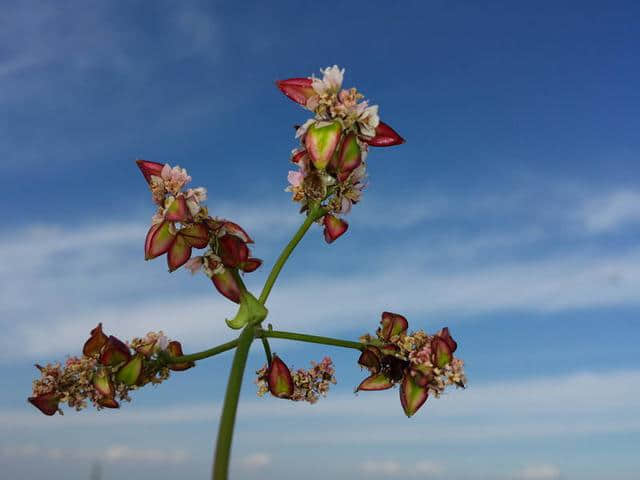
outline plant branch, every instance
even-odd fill
[[[310,335],[291,332],[271,330],[265,330],[261,329],[256,332],[256,336],[262,338],[276,338],[300,341],[310,343],[314,343],[341,347],[362,350],[367,346],[363,343],[320,336]]]
[[[247,360],[250,347],[254,337],[255,325],[249,324],[244,329],[238,338],[237,346],[230,372],[223,408],[220,421],[212,475],[212,480],[227,480],[234,427],[243,376]]]
[[[277,278],[284,265],[295,248],[313,223],[327,213],[327,210],[319,205],[316,205],[311,207],[309,212],[305,220],[293,237],[285,247],[274,265],[265,283],[259,298],[259,302],[264,305]]]
[[[183,363],[205,359],[230,350],[236,347],[238,343],[238,339],[234,340],[206,350],[194,353],[175,357],[167,355],[162,358],[163,364],[168,364]]]

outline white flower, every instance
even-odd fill
[[[358,119],[358,123],[360,127],[360,133],[364,136],[368,138],[373,138],[375,135],[375,131],[379,124],[378,108],[377,104],[372,106],[366,107]]]
[[[164,182],[164,186],[166,190],[174,195],[176,195],[185,184],[191,181],[191,177],[188,175],[186,170],[178,166],[171,168],[169,164],[165,164],[161,172],[161,177]]]
[[[207,199],[207,190],[203,187],[199,187],[194,189],[190,189],[185,192],[185,199],[191,215],[195,216],[200,210],[200,203]]]
[[[312,86],[315,92],[320,95],[327,94],[336,93],[341,90],[345,69],[340,70],[338,66],[334,65],[333,67],[328,67],[320,71],[324,74],[322,79],[312,78]]]

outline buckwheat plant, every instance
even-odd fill
[[[378,105],[371,105],[356,88],[342,89],[344,71],[334,66],[322,70],[322,77],[294,78],[276,82],[277,87],[288,97],[311,112],[312,116],[295,130],[299,145],[290,156],[294,169],[288,173],[288,190],[304,216],[304,221],[277,259],[257,297],[245,287],[243,276],[261,267],[262,261],[251,256],[249,246],[254,242],[242,227],[232,221],[211,215],[204,203],[208,194],[204,188],[188,188],[191,178],[183,167],[141,160],[136,161],[149,187],[156,210],[144,243],[145,259],[150,260],[165,255],[170,273],[183,266],[194,273],[202,272],[222,295],[239,305],[235,317],[225,321],[230,328],[241,331],[236,339],[201,352],[184,355],[179,341],[171,340],[162,332],[150,332],[126,342],[104,333],[101,323],[92,329],[82,349],[82,355],[69,357],[63,364],[36,365],[41,375],[33,384],[33,394],[28,400],[45,415],[62,414],[61,403],[80,411],[91,403],[96,409],[119,408],[121,403],[130,401],[131,392],[150,384],[155,385],[167,380],[171,373],[195,367],[195,362],[229,350],[235,349],[220,421],[213,470],[214,480],[227,480],[231,445],[242,380],[250,346],[254,340],[261,339],[266,355],[266,364],[256,371],[257,394],[261,396],[269,393],[276,398],[313,403],[325,395],[336,381],[332,360],[327,357],[305,369],[291,370],[279,356],[271,353],[269,338],[278,338],[352,349],[359,352],[358,364],[368,371],[368,376],[357,386],[356,391],[384,390],[399,385],[400,403],[407,417],[414,415],[430,395],[437,398],[450,386],[465,387],[463,361],[454,356],[457,346],[447,327],[432,335],[420,330],[409,332],[407,318],[395,313],[383,312],[379,326],[373,335],[367,334],[354,341],[274,330],[271,325],[262,326],[268,315],[266,303],[277,278],[296,246],[314,223],[321,225],[326,243],[332,243],[347,231],[348,225],[344,217],[361,199],[366,183],[367,156],[370,147],[387,147],[404,143],[404,139],[378,117]],[[205,249],[196,256],[193,249]]]

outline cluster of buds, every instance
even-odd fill
[[[200,269],[210,278],[219,292],[236,303],[240,303],[240,298],[243,290],[237,272],[253,272],[263,263],[260,259],[252,258],[248,247],[253,241],[245,231],[235,223],[227,220],[211,217],[206,207],[201,204],[207,197],[207,191],[202,187],[184,190],[185,185],[191,180],[185,169],[164,164],[142,160],[138,160],[137,164],[149,185],[157,210],[145,240],[145,260],[153,259],[166,253],[169,271],[174,271],[183,265],[194,273]],[[192,257],[192,248],[206,248],[204,255]]]
[[[269,392],[275,397],[297,401],[304,401],[313,404],[322,396],[326,396],[329,390],[330,385],[336,383],[335,372],[331,358],[326,357],[319,363],[311,361],[312,366],[309,370],[299,369],[291,372],[287,366],[278,356],[274,355],[269,366],[265,365],[256,372],[257,378],[258,396],[262,396]]]
[[[294,201],[301,203],[303,212],[311,205],[323,205],[329,212],[322,218],[325,240],[330,244],[348,229],[348,223],[338,216],[348,213],[353,205],[359,201],[365,186],[366,158],[369,146],[391,146],[403,143],[404,139],[389,126],[379,120],[377,105],[370,105],[356,88],[342,89],[344,71],[335,66],[321,70],[324,78],[293,78],[276,82],[278,88],[288,97],[314,113],[314,116],[296,129],[296,138],[300,139],[301,146],[292,152],[291,161],[298,167],[298,171],[290,171],[288,175],[289,186],[286,190],[292,192]]]
[[[424,403],[430,394],[438,398],[449,385],[464,388],[466,380],[463,368],[465,363],[453,355],[457,348],[457,344],[451,336],[447,327],[434,335],[429,335],[421,330],[408,334],[408,322],[404,316],[384,311],[383,316],[375,337],[367,334],[360,338],[366,345],[357,363],[369,370],[370,375],[357,387],[356,391],[368,391],[388,389],[399,383],[401,404],[407,416],[412,416]]]
[[[130,401],[129,392],[148,384],[158,384],[169,378],[169,370],[182,371],[194,366],[193,362],[171,364],[166,362],[167,357],[178,357],[183,355],[181,344],[177,341],[171,341],[161,332],[151,332],[142,338],[134,338],[127,344],[113,336],[107,336],[102,329],[102,325],[98,324],[90,333],[90,337],[84,344],[82,357],[69,357],[63,367],[58,363],[44,366],[36,365],[42,376],[33,382],[33,396],[27,399],[45,415],[63,414],[59,406],[62,402],[79,411],[86,407],[89,401],[98,409],[107,408],[119,408],[119,401]]]

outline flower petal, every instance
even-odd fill
[[[279,398],[289,398],[293,395],[294,385],[290,371],[286,364],[276,355],[273,355],[271,365],[267,373],[267,380],[270,391],[273,395]]]
[[[230,269],[225,269],[223,273],[214,274],[211,278],[214,285],[220,293],[235,303],[240,303],[241,289],[233,275]]]
[[[375,130],[375,137],[368,139],[364,138],[363,140],[368,144],[372,146],[378,147],[382,147],[398,145],[404,143],[405,141],[399,134],[388,125],[383,122],[379,122],[379,123]]]
[[[337,148],[342,132],[342,127],[341,123],[337,121],[329,122],[316,122],[309,127],[306,133],[304,141],[307,150],[314,166],[319,170],[323,170],[328,164]]]
[[[308,78],[291,78],[291,79],[276,81],[276,84],[282,93],[292,100],[304,106],[305,106],[308,99],[317,94],[312,87],[312,79]]]
[[[90,338],[86,341],[83,347],[83,354],[88,357],[99,356],[102,348],[108,342],[108,337],[103,333],[102,328],[102,323],[99,323],[95,328],[91,330],[90,334]]]
[[[420,407],[424,404],[428,397],[428,387],[418,385],[410,374],[406,374],[403,379],[400,386],[400,398],[402,406],[406,415],[410,417],[416,413]]]
[[[172,272],[186,263],[191,258],[192,249],[183,236],[178,234],[175,239],[168,252],[167,261],[170,273]]]
[[[151,179],[151,176],[161,177],[161,173],[164,166],[164,164],[138,159],[136,162],[144,177],[147,182],[149,183]]]
[[[373,374],[362,381],[355,391],[372,391],[385,390],[391,388],[394,384],[390,377],[381,372]]]
[[[162,222],[151,227],[147,235],[145,242],[145,259],[147,260],[155,258],[167,252],[171,247],[176,237],[171,222],[165,220]]]
[[[332,215],[328,214],[324,216],[324,236],[327,243],[331,243],[347,231],[348,227],[348,223],[341,219]]]

